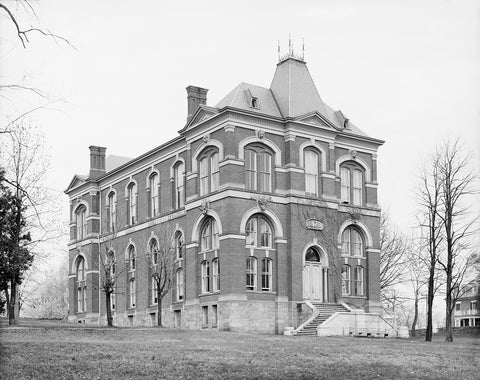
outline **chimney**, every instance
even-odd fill
[[[193,86],[186,87],[187,93],[187,108],[188,112],[187,119],[187,124],[195,112],[199,108],[200,104],[206,104],[207,100],[207,95],[208,89]]]
[[[89,179],[95,179],[106,173],[105,166],[105,155],[106,149],[105,147],[95,146],[89,146],[90,152],[90,166]]]

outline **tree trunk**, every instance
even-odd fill
[[[14,325],[16,324],[15,313],[15,308],[17,293],[17,285],[15,280],[15,276],[12,276],[10,280],[11,285],[10,290],[10,297],[8,305],[8,311],[9,325]]]
[[[436,260],[433,258],[437,255],[431,253],[431,259],[429,271],[428,287],[427,304],[427,317],[426,336],[425,341],[432,341],[433,333],[433,310],[434,290],[435,270],[435,266]]]
[[[157,326],[159,327],[163,327],[162,322],[162,298],[160,292],[158,292],[157,295]]]
[[[418,305],[419,299],[418,301],[418,296],[417,294],[414,303],[414,316],[412,324],[411,336],[414,337],[416,336],[416,328],[418,317]]]
[[[111,309],[111,297],[112,291],[107,291],[105,292],[106,296],[106,308],[107,322],[107,326],[109,327],[113,327],[113,319]]]
[[[451,290],[452,276],[451,271],[450,269],[447,273],[446,296],[446,319],[445,330],[446,336],[445,340],[448,342],[453,342],[452,327],[452,288]]]

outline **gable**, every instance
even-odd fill
[[[65,191],[67,193],[71,190],[77,187],[86,182],[86,177],[78,175],[75,175],[71,181],[68,187]]]
[[[295,119],[297,121],[308,124],[322,127],[327,128],[334,129],[331,123],[329,123],[317,113],[306,115],[305,115]]]
[[[187,130],[193,127],[193,126],[202,122],[209,119],[217,114],[218,114],[218,110],[212,107],[211,107],[200,105],[200,106],[189,121],[188,121],[186,125],[182,130],[183,131]]]

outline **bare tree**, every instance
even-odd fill
[[[105,301],[107,322],[107,326],[112,327],[113,325],[113,318],[112,311],[114,304],[115,296],[124,293],[120,288],[117,280],[125,273],[127,269],[125,265],[119,265],[118,256],[123,250],[118,243],[117,232],[113,230],[110,234],[108,234],[99,240],[98,266],[100,271],[100,285],[101,289],[105,295]]]
[[[18,209],[22,211],[24,225],[22,229],[24,234],[29,234],[30,239],[25,248],[36,257],[47,257],[49,249],[45,248],[45,243],[52,242],[64,235],[66,230],[64,224],[60,223],[61,207],[53,193],[44,186],[44,177],[49,165],[49,157],[45,154],[43,137],[36,127],[24,119],[13,126],[11,132],[1,145],[0,157],[5,165],[5,180],[14,189]],[[19,299],[16,287],[14,295],[12,290],[11,298],[14,302],[12,311],[15,321],[19,315]]]
[[[405,281],[406,269],[406,262],[407,256],[411,248],[410,243],[406,237],[394,227],[393,227],[387,214],[382,211],[380,223],[380,286],[382,302],[385,302],[391,293],[390,291],[397,285]]]
[[[439,168],[440,155],[436,154],[431,157],[430,165],[423,169],[420,178],[420,185],[417,193],[420,210],[419,220],[420,230],[425,231],[425,235],[421,235],[421,245],[426,248],[427,256],[425,262],[428,271],[427,290],[427,316],[426,341],[431,341],[433,333],[433,304],[435,293],[435,280],[437,275],[436,271],[438,262],[440,246],[442,242],[442,224],[439,217],[441,196],[442,185]]]
[[[472,217],[470,200],[473,195],[479,193],[473,189],[475,177],[469,166],[471,158],[469,154],[462,154],[462,148],[458,140],[444,142],[439,152],[438,169],[441,180],[442,189],[440,198],[441,208],[438,214],[442,222],[446,247],[445,257],[440,257],[439,263],[446,275],[446,341],[453,341],[452,330],[452,316],[456,301],[462,294],[462,284],[472,258],[470,250],[471,239],[473,234],[477,229],[478,217]]]
[[[157,226],[155,230],[158,240],[154,239],[150,240],[148,247],[144,252],[148,270],[148,277],[153,283],[153,287],[152,292],[156,292],[157,310],[157,325],[162,328],[162,300],[172,288],[176,267],[176,249],[183,250],[183,246],[176,240],[175,229],[164,223]]]

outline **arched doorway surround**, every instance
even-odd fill
[[[322,248],[316,245],[311,245],[306,247],[303,254],[303,269],[302,273],[303,277],[303,299],[318,302],[328,302],[328,258]]]

